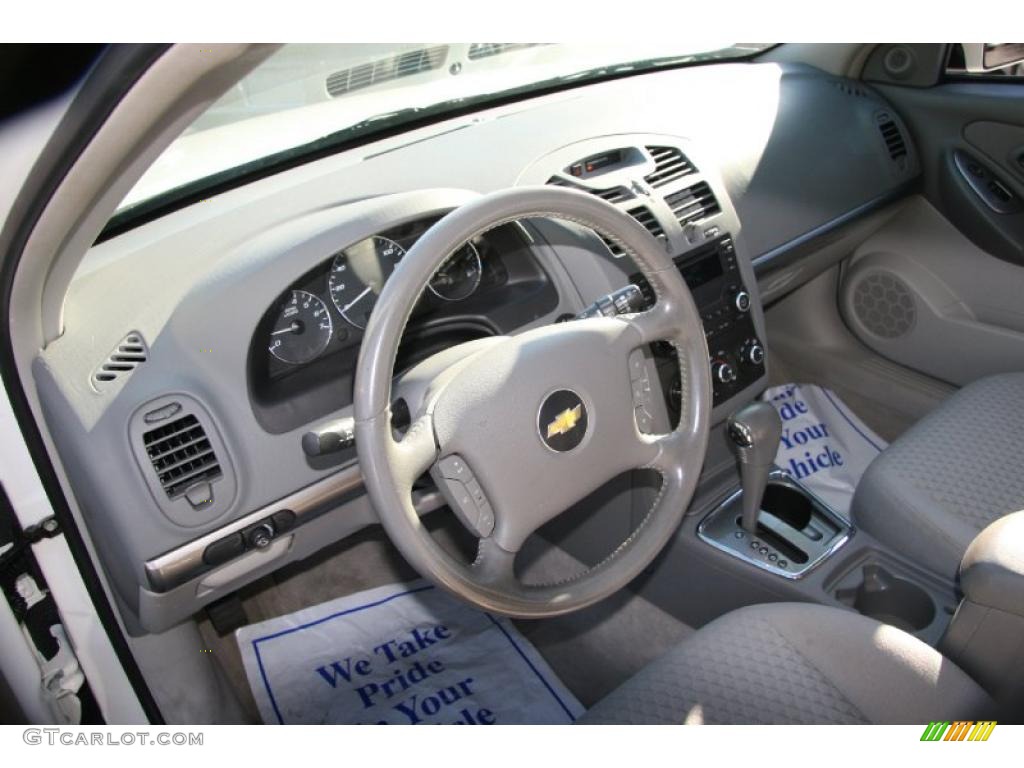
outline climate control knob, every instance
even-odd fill
[[[735,294],[734,300],[734,304],[737,310],[746,313],[750,308],[751,301],[749,293],[744,290],[741,290]]]
[[[741,358],[744,363],[757,366],[763,364],[765,357],[765,351],[763,346],[757,339],[750,339],[744,346],[741,352]]]
[[[734,382],[737,377],[735,369],[729,363],[722,361],[714,361],[712,364],[712,376],[716,383],[727,384]]]

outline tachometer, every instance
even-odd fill
[[[429,284],[431,291],[440,298],[450,301],[458,301],[468,298],[480,285],[482,274],[482,262],[478,251],[471,242],[467,242],[446,261],[437,271]]]
[[[319,298],[310,292],[299,290],[293,290],[289,298],[281,305],[279,313],[271,331],[269,349],[270,353],[283,362],[291,364],[303,364],[312,360],[322,353],[329,343],[333,332],[333,324],[327,305]]]
[[[364,329],[384,283],[393,271],[397,263],[405,255],[405,250],[397,243],[385,237],[375,236],[362,241],[341,252],[333,260],[328,280],[329,289],[333,302],[344,319],[357,328]]]

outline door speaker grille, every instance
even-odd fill
[[[859,322],[871,333],[881,338],[892,339],[903,336],[912,329],[916,321],[916,306],[913,295],[908,286],[896,276],[887,272],[871,272],[859,280],[854,288],[853,301],[854,312]]]

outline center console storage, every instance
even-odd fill
[[[862,614],[915,635],[931,645],[935,645],[947,627],[956,608],[956,596],[948,584],[936,580],[924,573],[891,559],[879,552],[869,551],[838,570],[839,574],[826,583],[826,591],[838,601]]]

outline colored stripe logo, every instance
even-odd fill
[[[947,721],[933,721],[927,725],[920,739],[922,741],[987,741],[998,722],[995,721],[955,721],[951,723]]]

